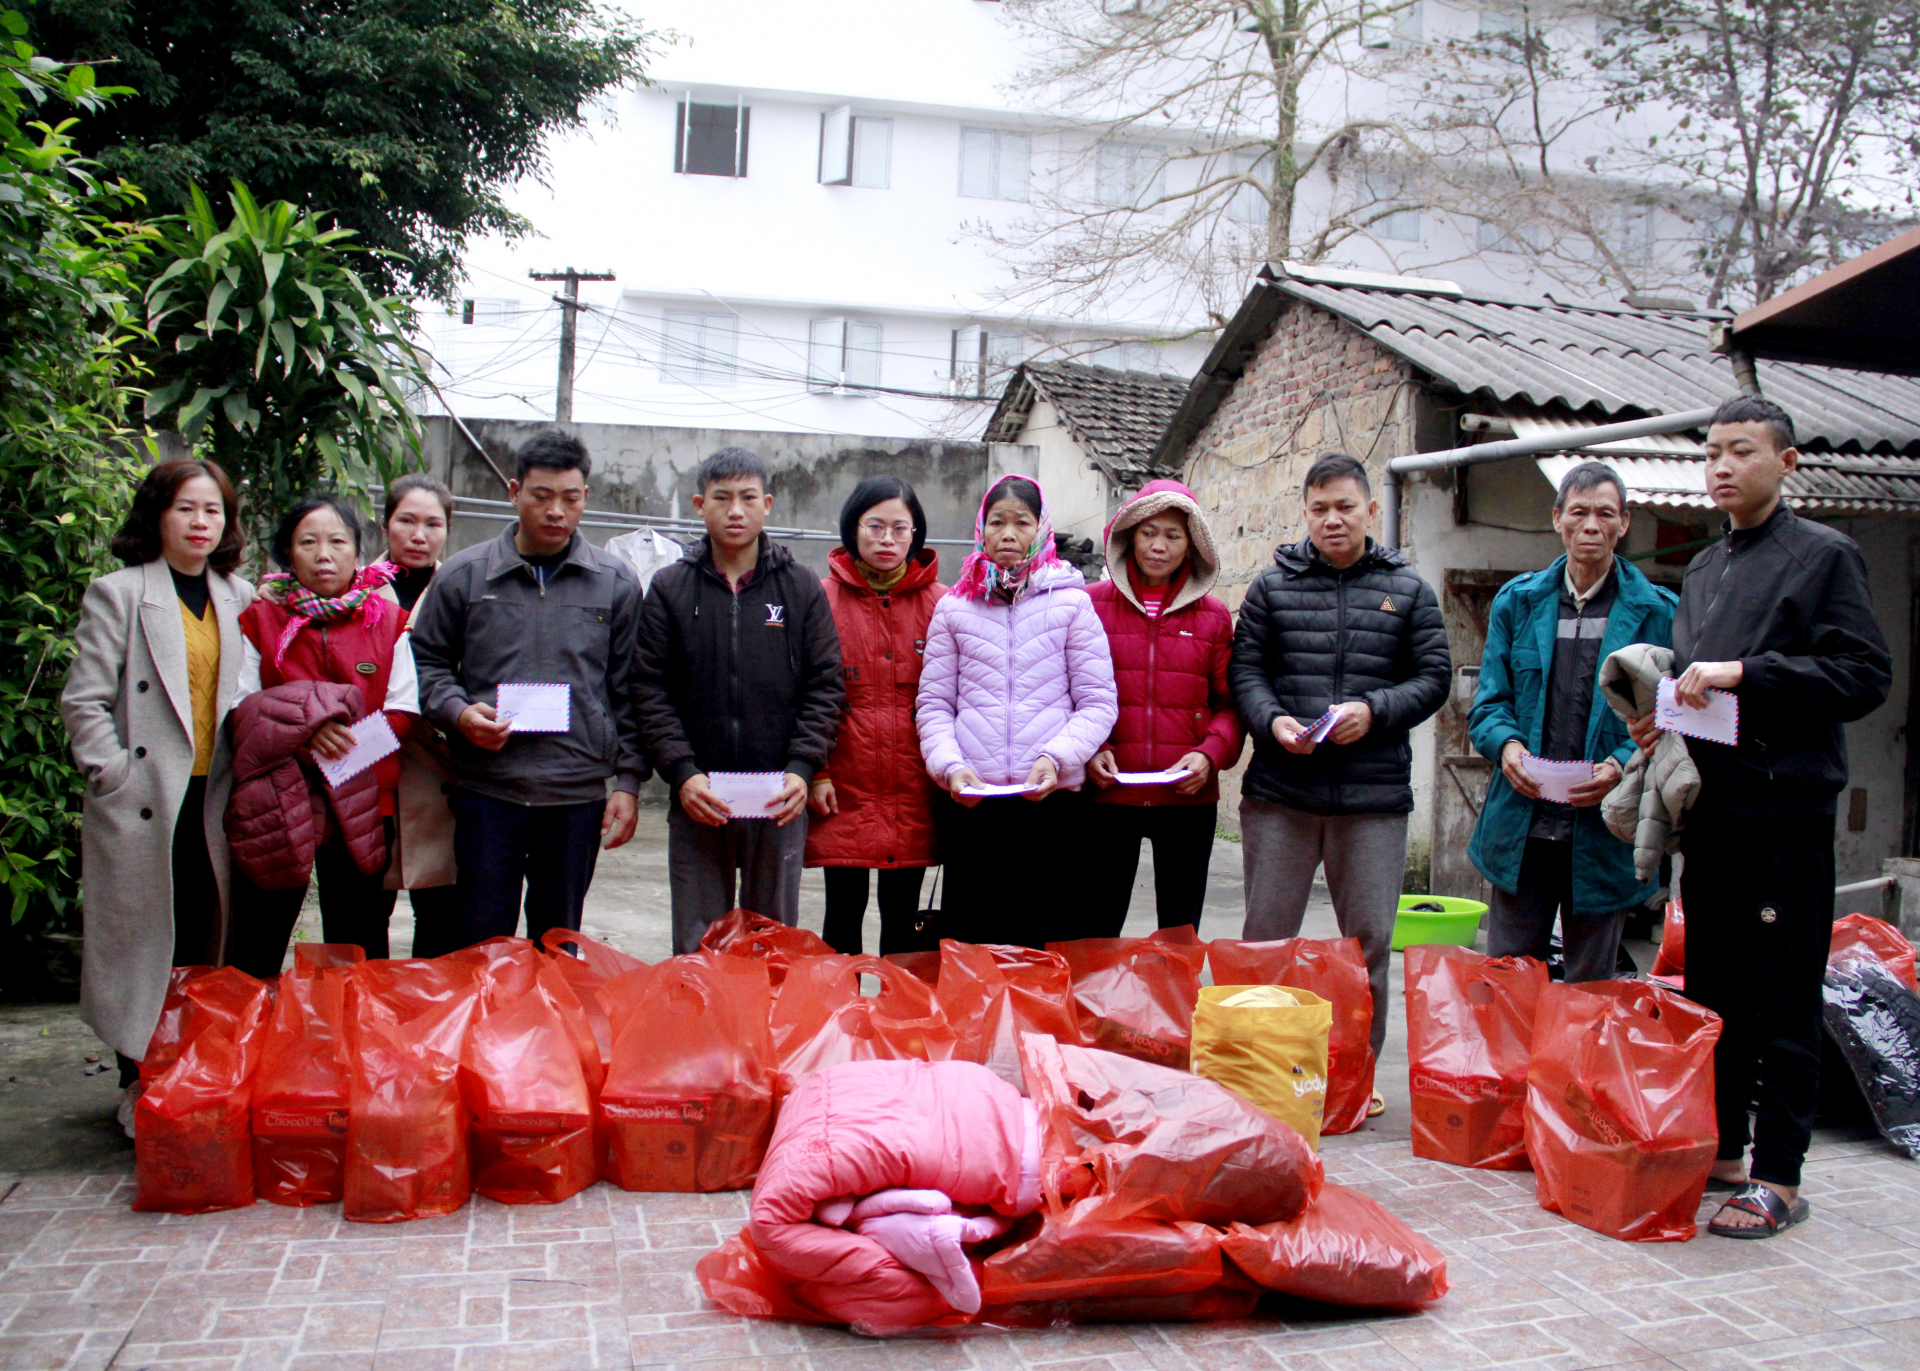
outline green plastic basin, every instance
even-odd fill
[[[1405,894],[1400,897],[1398,912],[1392,938],[1392,948],[1399,951],[1411,945],[1438,943],[1472,947],[1482,917],[1488,910],[1486,903],[1463,898],[1413,894]],[[1444,912],[1417,911],[1412,905],[1439,904]]]

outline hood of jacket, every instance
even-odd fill
[[[1320,553],[1309,538],[1303,538],[1296,543],[1280,545],[1274,553],[1274,562],[1292,575],[1316,574],[1341,574]],[[1386,547],[1368,536],[1366,548],[1356,562],[1344,570],[1348,573],[1358,573],[1368,570],[1406,567],[1408,563],[1400,549]]]
[[[1128,570],[1132,530],[1143,521],[1159,513],[1174,509],[1185,514],[1190,542],[1186,579],[1165,609],[1168,613],[1200,599],[1211,591],[1219,578],[1219,558],[1209,523],[1193,492],[1178,480],[1162,479],[1147,483],[1115,513],[1105,530],[1105,564],[1120,594],[1142,609]]]
[[[902,594],[921,589],[936,582],[938,578],[938,555],[936,549],[925,548],[908,564],[902,578],[890,588],[888,594]],[[856,593],[869,594],[877,593],[857,567],[855,557],[843,546],[835,546],[828,554],[830,580]]]

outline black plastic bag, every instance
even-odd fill
[[[1827,1033],[1848,1063],[1883,1137],[1913,1159],[1920,1160],[1920,997],[1873,960],[1863,958],[1845,958],[1825,971],[1823,1017]]]

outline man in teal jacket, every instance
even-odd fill
[[[1630,525],[1623,482],[1612,467],[1585,461],[1566,473],[1554,504],[1554,524],[1568,552],[1543,571],[1508,582],[1493,601],[1478,688],[1469,723],[1472,745],[1497,766],[1468,853],[1493,888],[1489,918],[1490,955],[1547,957],[1556,915],[1561,924],[1567,982],[1611,978],[1627,911],[1652,897],[1655,887],[1636,880],[1631,846],[1610,835],[1597,806],[1620,780],[1635,746],[1597,688],[1599,666],[1612,651],[1634,642],[1669,645],[1677,600],[1613,552]],[[1540,762],[1592,763],[1592,774],[1573,783],[1564,802],[1543,797],[1542,786],[1553,770]]]

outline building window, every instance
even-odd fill
[[[1097,148],[1096,199],[1103,205],[1141,209],[1148,208],[1164,194],[1166,152],[1157,146],[1107,140]]]
[[[952,331],[952,383],[956,393],[984,397],[998,394],[1007,376],[1020,362],[1025,343],[1020,335],[995,331],[977,326],[966,326]]]
[[[744,177],[747,173],[750,110],[742,104],[726,105],[681,101],[676,107],[675,149],[674,172],[679,173],[734,177]]]
[[[874,323],[834,318],[810,320],[808,355],[808,389],[818,393],[850,388],[873,388],[881,385],[881,325]]]
[[[1358,209],[1357,216],[1376,239],[1418,242],[1422,237],[1421,214],[1416,204],[1403,203],[1415,200],[1413,185],[1400,173],[1375,171],[1366,176],[1365,187],[1371,201]]]
[[[1491,220],[1479,219],[1476,228],[1476,247],[1482,251],[1522,254],[1536,252],[1539,247],[1540,237],[1538,227],[1532,224],[1504,225]]]
[[[1228,217],[1235,222],[1252,225],[1265,225],[1269,216],[1269,202],[1266,196],[1251,185],[1236,186],[1228,205]],[[1242,150],[1232,153],[1232,169],[1235,174],[1252,177],[1270,184],[1269,159],[1265,152],[1253,150]]]
[[[1422,0],[1363,0],[1362,17],[1359,29],[1360,42],[1363,47],[1374,50],[1404,49],[1419,44],[1423,36]]]
[[[963,129],[961,133],[960,194],[969,197],[1021,201],[1029,200],[1030,138],[1025,134],[993,129]]]
[[[885,189],[889,186],[892,119],[871,116],[855,115],[847,106],[822,113],[819,177],[821,184]]]
[[[697,386],[728,385],[735,379],[737,348],[737,320],[732,314],[713,314],[690,311],[668,311],[665,315],[665,339],[661,369],[662,379]]]

